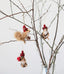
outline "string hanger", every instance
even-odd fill
[[[25,24],[25,17],[24,16],[25,14],[23,12],[23,21]]]

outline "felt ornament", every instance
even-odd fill
[[[21,61],[21,57],[17,57],[17,60],[20,61]]]
[[[27,40],[31,38],[29,37],[28,36],[28,35],[30,31],[28,28],[26,28],[25,24],[23,27],[23,32],[22,33],[18,31],[17,32],[16,31],[14,35],[16,39],[20,41],[24,41],[25,44],[25,39],[27,39]]]
[[[21,66],[24,67],[28,66],[27,65],[24,52],[23,50],[18,58],[17,56],[17,60],[21,62]]]
[[[27,65],[25,57],[22,57],[21,64],[22,67],[26,67]]]
[[[25,24],[23,27],[23,32],[27,31],[29,29],[27,28],[26,28]]]
[[[43,29],[48,29],[46,25],[44,23],[44,25],[42,29],[45,30]]]
[[[30,40],[30,36],[27,36],[27,40]]]
[[[43,31],[41,35],[44,39],[50,39],[48,38],[49,36],[48,28],[44,23],[43,29],[42,27]]]
[[[20,55],[22,57],[26,56],[25,55],[23,50]]]

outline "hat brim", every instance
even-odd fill
[[[48,29],[46,26],[45,28],[41,28],[44,30],[44,29]]]

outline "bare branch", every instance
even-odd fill
[[[58,13],[54,16],[54,17],[50,24],[48,28],[50,28],[52,24],[56,18],[58,14]],[[61,7],[62,7],[62,9],[59,10],[59,14],[60,12],[63,8],[63,7],[63,6],[58,5]]]
[[[8,15],[2,11],[0,9],[0,12],[6,16],[8,16],[8,17],[13,19],[27,26],[32,29],[33,28],[29,26],[23,22],[22,22],[19,20],[15,18]]]
[[[51,22],[48,28],[50,28],[52,24],[56,18],[58,14],[59,13],[57,13]]]
[[[12,42],[16,42],[18,40],[8,40],[10,41],[2,42],[1,41],[0,46],[4,44],[11,43]]]
[[[59,14],[60,10],[59,12],[60,6],[59,7],[60,3],[60,0],[59,0],[58,11],[57,18],[57,22],[55,35],[54,40],[52,45],[52,49],[53,49],[55,42],[55,41],[57,34],[59,21]],[[53,59],[55,61],[53,63],[52,74],[54,74],[55,63],[56,59],[56,53]],[[61,40],[62,40],[62,39],[61,38]]]
[[[63,35],[60,41],[56,47],[54,53],[58,52],[59,49],[64,38],[64,37]]]
[[[18,12],[11,15],[5,16],[1,18],[0,19],[1,20],[10,16],[10,17],[14,15],[16,15],[21,13],[25,13],[33,11],[32,10],[31,8],[29,11],[25,12]]]
[[[60,48],[64,43],[63,41],[58,48],[58,50],[56,51],[51,63],[50,66],[51,67],[53,63],[53,65],[52,74],[54,74],[54,70],[56,58],[58,52]]]
[[[11,0],[11,3],[16,6],[19,10],[23,12],[23,10],[15,3]]]
[[[57,58],[53,58],[56,57],[57,54],[60,48],[64,43],[64,42],[62,42],[64,38],[64,36],[63,36],[55,49],[55,51],[53,51],[53,52],[50,59],[49,64],[49,69],[52,65],[53,63],[54,65],[53,64],[53,69],[54,71],[55,60]]]
[[[54,57],[53,65],[52,74],[54,74],[55,63],[56,59],[56,54]]]
[[[49,66],[48,69],[47,74],[49,74],[49,70],[51,66],[51,62],[54,54],[53,51],[53,49],[55,42],[57,34],[58,27],[59,19],[59,8],[60,8],[58,4],[58,11],[57,18],[57,22],[55,34],[52,46],[52,50],[49,62]],[[53,69],[54,71],[54,66],[55,62],[53,65]],[[59,4],[60,4],[60,0],[59,0]],[[54,72],[55,71],[51,72],[54,73]]]
[[[59,45],[58,49],[59,50],[64,43],[63,41],[60,46]],[[58,52],[58,51],[57,51],[57,52]]]
[[[55,2],[57,4],[59,4],[57,5],[63,9],[64,12],[63,6],[62,6],[57,2],[54,0],[51,1]]]
[[[27,12],[27,11],[24,6],[21,2],[22,1],[18,0],[19,2],[27,13],[30,17],[32,16]]]
[[[59,13],[57,13],[51,22],[48,28],[50,28],[52,24],[56,18],[58,14]],[[63,5],[62,6],[57,3],[59,2],[57,2],[53,0],[53,1],[61,7],[61,9],[59,11],[59,12],[63,9],[64,12]]]
[[[11,1],[17,8],[23,12],[23,10],[16,4],[11,0]],[[26,10],[27,13],[30,17],[31,19],[31,17],[27,11]]]
[[[46,66],[47,66],[47,64],[44,53],[43,49],[42,38],[41,36],[40,39],[41,47],[42,51],[42,55]],[[40,33],[41,31],[42,23],[41,18],[39,24],[40,22]],[[40,17],[40,13],[39,8],[38,6],[39,17]]]
[[[46,12],[42,14],[42,17],[41,15],[38,19],[34,20],[37,21],[43,18],[43,16],[47,15],[46,14],[49,10],[51,6],[52,5],[50,5]]]
[[[12,16],[14,17],[13,14],[13,12],[11,0],[9,0],[10,2],[10,7]]]
[[[54,53],[55,55],[56,56],[59,50],[64,43],[63,41],[58,48],[58,50]],[[53,62],[54,58],[51,63],[52,66]]]
[[[42,56],[39,45],[38,38],[35,26],[34,17],[34,0],[33,0],[32,5],[33,11],[32,12],[33,24],[33,28],[35,29],[35,33],[34,31],[35,35],[36,44],[40,57],[42,61],[42,64],[45,66],[44,60],[43,60]]]
[[[11,40],[3,42],[2,43],[1,41],[0,46],[4,44],[15,42],[17,42],[17,40]],[[27,41],[36,41],[34,40],[24,40]]]
[[[34,17],[34,0],[33,0],[32,5],[32,10],[33,8],[32,15],[32,26],[35,30],[35,26]],[[33,31],[34,39],[35,37],[35,32]]]
[[[53,49],[55,42],[57,34],[58,29],[59,19],[59,10],[60,6],[58,6],[58,11],[57,18],[57,22],[55,34],[52,46],[52,50]],[[60,3],[59,2],[59,4],[60,4]]]

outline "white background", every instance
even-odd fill
[[[42,65],[41,60],[39,56],[38,50],[37,50],[35,42],[30,42],[30,41],[25,44],[23,42],[17,41],[18,42],[8,43],[10,44],[5,44],[1,46],[0,47],[0,74],[42,74]],[[6,19],[0,20],[0,42],[5,41],[13,40],[15,39],[14,36],[15,31],[11,30],[11,28],[13,29],[17,29],[17,30],[22,32],[22,26],[24,25],[14,20],[9,18],[4,18]],[[48,8],[51,3],[51,8],[50,8],[48,13],[43,17],[42,22],[42,27],[44,23],[45,24],[48,26],[50,25],[50,23],[54,17],[57,13],[57,4],[55,3],[51,0],[47,0],[47,1],[42,9],[42,13],[44,13]],[[64,47],[63,45],[58,53],[55,67],[55,74],[64,74]],[[64,11],[62,10],[61,9],[60,16],[58,31],[55,45],[56,46],[58,42],[59,42],[61,38],[64,33]],[[17,61],[17,57],[18,57],[22,49],[23,51],[24,49],[26,59],[27,61],[28,66],[26,68],[22,68],[20,65],[20,62]],[[8,14],[12,13],[10,11],[10,5],[9,7],[10,3],[9,0],[0,0],[0,9],[6,13]],[[56,19],[49,29],[50,37],[49,35],[49,40],[47,40],[52,46],[52,43],[54,36],[56,24],[57,19]],[[47,60],[47,64],[50,56],[50,50],[46,43],[43,40],[44,44],[44,52]],[[21,0],[21,1],[29,11],[30,7],[31,9],[31,0]],[[26,14],[27,19],[26,17],[26,23],[29,24],[30,24],[29,19],[30,21],[29,16],[28,18]],[[21,11],[19,10],[14,6],[13,5],[14,12],[16,12]],[[22,15],[17,15],[19,16],[14,16],[16,17],[21,20],[22,20]],[[21,6],[18,1],[19,0],[12,0],[17,3],[20,7]],[[37,27],[37,31],[39,29],[39,25],[37,21],[36,25],[38,25]],[[61,5],[63,5],[64,4],[64,0],[61,0]],[[0,18],[4,16],[5,15],[0,14]],[[38,18],[38,12],[36,15],[37,17],[34,19]],[[43,2],[46,0],[40,0]],[[39,7],[40,5],[39,9],[41,6],[40,7],[41,3],[41,2],[38,4],[40,4]],[[32,35],[31,38],[32,39],[33,39]],[[35,7],[36,9],[37,9],[37,7]],[[38,10],[36,10],[34,10],[36,11]]]

